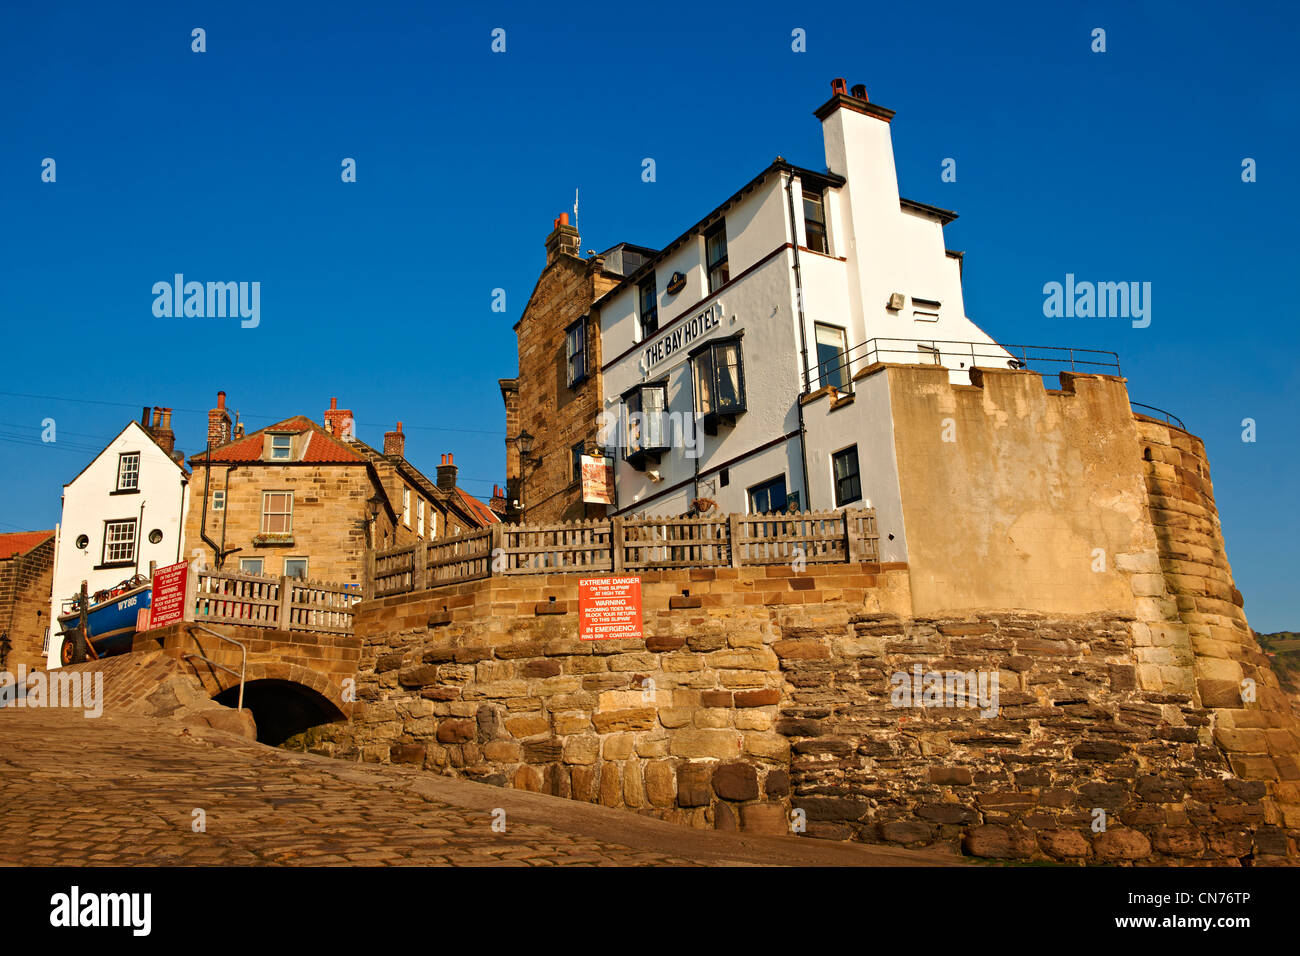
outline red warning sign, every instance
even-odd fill
[[[579,639],[584,640],[642,638],[642,609],[641,580],[639,576],[626,576],[579,580]]]

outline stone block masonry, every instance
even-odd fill
[[[314,729],[292,743],[318,753],[371,762],[412,764],[436,772],[615,807],[695,826],[784,835],[796,820],[807,837],[909,846],[945,846],[973,856],[1083,863],[1262,863],[1294,860],[1297,831],[1239,749],[1257,744],[1222,734],[1194,691],[1142,685],[1138,652],[1150,629],[1132,614],[1048,615],[1019,611],[913,616],[905,565],[818,567],[797,576],[785,567],[664,571],[643,575],[645,639],[589,642],[577,640],[576,575],[544,575],[488,580],[366,603],[356,618],[361,647],[357,702],[349,722]],[[937,672],[996,671],[1000,696],[996,714],[985,720],[972,708],[894,706],[891,677],[918,667]]]

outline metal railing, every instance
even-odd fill
[[[1136,413],[1145,417],[1159,419],[1168,424],[1174,425],[1182,430],[1187,431],[1186,427],[1181,419],[1164,409],[1131,400],[1130,404]],[[1137,412],[1137,409],[1144,409],[1147,411]]]
[[[237,711],[242,711],[247,660],[247,647],[241,642],[198,624],[193,624],[186,628],[187,634],[193,627],[221,640],[234,645],[240,648],[242,657],[240,670],[238,672],[202,654],[185,654],[181,657],[186,660],[202,660],[210,666],[226,672],[239,678],[239,687]],[[198,644],[197,638],[194,643]],[[200,643],[199,648],[203,650]]]
[[[974,367],[1024,369],[1056,373],[1065,370],[1082,374],[1122,375],[1118,354],[1112,351],[1082,348],[914,338],[874,337],[846,350],[839,363],[821,363],[812,370],[808,384],[811,389],[834,383],[843,391],[850,391],[855,372],[877,363],[918,364],[935,364],[957,369]]]

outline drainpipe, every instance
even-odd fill
[[[210,481],[210,463],[211,443],[209,438],[205,455],[205,482],[203,508],[201,515],[201,526],[200,535],[202,540],[214,551],[214,564],[219,570],[222,558],[220,546],[206,534],[206,516],[208,504]]]
[[[146,502],[142,501],[139,512],[135,552],[136,556],[134,571],[132,576],[138,576],[140,558],[140,554],[142,547],[144,531],[143,520],[143,515]]]
[[[184,533],[185,513],[185,504],[187,484],[187,480],[182,474],[180,484],[180,500],[178,514],[178,527],[176,559],[176,563],[180,563],[181,555],[182,541]]]
[[[805,316],[803,302],[802,286],[797,229],[793,196],[793,171],[787,171],[787,180],[786,185],[793,251],[793,268],[796,290],[796,301],[801,347],[801,358],[803,382],[799,396],[796,400],[801,450],[801,464],[803,476],[804,501],[803,510],[812,511],[811,492],[808,479],[806,426],[801,398],[810,392],[810,381]]]

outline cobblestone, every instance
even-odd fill
[[[618,810],[443,777],[405,767],[356,764],[271,748],[216,730],[188,728],[167,719],[108,714],[88,721],[78,711],[0,711],[0,865],[512,865],[696,865],[745,864],[844,865],[940,865],[956,861],[945,855],[826,843],[790,837],[761,837],[700,831]],[[493,831],[493,810],[505,810],[506,831]],[[193,831],[196,808],[205,812],[205,832]]]

